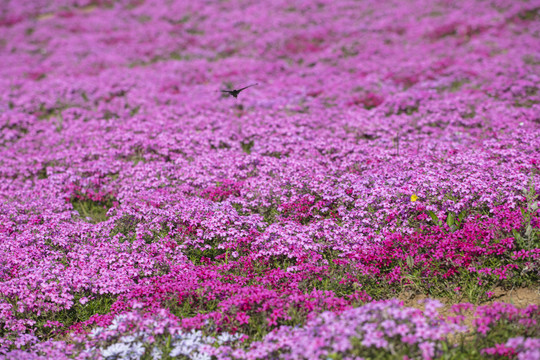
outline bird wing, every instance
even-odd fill
[[[258,85],[258,83],[254,83],[256,84],[252,84],[245,87],[237,90],[239,92],[253,86]]]

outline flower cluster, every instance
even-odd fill
[[[441,341],[446,339],[448,335],[460,331],[464,331],[465,327],[446,322],[440,319],[437,309],[443,305],[436,301],[428,300],[425,305],[425,311],[401,306],[397,300],[373,302],[363,306],[345,311],[339,315],[329,312],[322,313],[319,317],[306,323],[302,328],[283,327],[267,336],[262,342],[254,342],[247,351],[239,349],[233,350],[222,345],[214,354],[225,354],[240,359],[268,359],[274,354],[279,354],[281,359],[326,359],[338,355],[349,359],[359,355],[366,356],[370,354],[385,352],[395,357],[406,356],[413,358],[431,359],[442,354]]]

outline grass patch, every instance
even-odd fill
[[[108,210],[113,206],[113,199],[106,199],[101,201],[97,201],[96,200],[75,198],[71,200],[73,207],[79,214],[79,218],[84,221],[92,223],[99,223],[107,220],[110,218],[107,214]]]
[[[248,154],[251,154],[251,149],[252,149],[254,145],[254,141],[252,140],[248,142],[242,142],[241,145],[243,151]]]

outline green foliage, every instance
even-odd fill
[[[359,52],[355,45],[347,46],[343,45],[340,49],[341,51],[341,56],[345,58],[358,56]]]
[[[416,105],[410,105],[403,107],[398,108],[396,112],[396,115],[404,114],[409,115],[411,115],[419,111],[419,104],[414,104]]]
[[[248,142],[242,142],[241,145],[244,152],[248,154],[251,154],[251,149],[252,149],[254,145],[254,141],[252,140]]]
[[[141,107],[141,105],[136,105],[136,106],[130,109],[130,116],[132,117],[139,113],[139,111]]]
[[[241,216],[245,216],[250,214],[249,212],[245,212],[242,204],[236,203],[231,203],[232,207],[236,209],[237,213]]]
[[[440,227],[441,225],[442,227],[442,221],[438,219],[437,215],[432,211],[431,210],[427,210],[427,212],[435,224]]]
[[[523,225],[521,229],[522,230],[512,229],[512,234],[516,240],[516,244],[519,249],[530,250],[540,247],[540,229],[533,227],[532,222],[533,215],[538,212],[539,203],[535,188],[535,184],[532,175],[531,176],[527,191],[525,192],[526,202],[526,207],[521,209],[523,220]]]
[[[266,152],[260,155],[264,156],[273,157],[277,159],[281,159],[284,156],[288,157],[289,156],[282,154],[284,153],[278,152]]]
[[[115,225],[110,234],[111,238],[120,233],[127,237],[128,236],[135,233],[137,227],[138,221],[135,216],[131,215],[125,215],[115,222]]]
[[[72,308],[57,311],[50,311],[42,313],[38,316],[34,313],[29,313],[25,312],[20,314],[20,318],[30,319],[36,321],[34,328],[37,336],[43,339],[48,339],[67,329],[73,325],[87,320],[92,316],[96,314],[106,314],[110,312],[110,307],[116,300],[116,296],[108,294],[99,295],[99,294],[79,293],[74,296]],[[57,321],[63,324],[61,328],[45,327],[47,321]],[[92,298],[86,304],[82,304],[78,301],[85,296]]]
[[[45,165],[42,169],[41,169],[36,173],[37,179],[44,179],[48,178],[46,167]]]
[[[82,199],[76,198],[71,201],[74,209],[79,213],[81,219],[88,222],[93,223],[97,223],[102,222],[108,220],[107,212],[112,206],[113,199],[107,199],[103,201],[96,201],[88,199]]]
[[[446,220],[446,224],[451,232],[458,230],[461,226],[465,217],[466,217],[468,211],[465,209],[458,214],[451,212],[448,213]],[[426,211],[432,220],[434,224],[442,229],[446,232],[443,226],[443,221],[438,218],[434,212],[430,210],[426,210]]]
[[[277,210],[277,205],[273,206],[267,207],[262,207],[256,210],[258,210],[256,212],[263,216],[263,220],[268,224],[271,224],[276,222],[277,221],[276,217],[281,213]]]
[[[218,256],[226,254],[226,249],[220,249],[215,246],[209,249],[203,249],[191,247],[183,252],[190,260],[193,264],[198,265],[204,264],[204,259],[209,259],[207,260],[214,261]]]
[[[540,8],[540,7],[535,7],[537,8],[534,8],[526,10],[522,10],[518,15],[518,17],[522,20],[526,21],[530,21],[540,18],[539,14]]]
[[[456,92],[460,90],[464,84],[468,83],[470,81],[468,80],[454,80],[450,85],[449,91],[452,92]]]
[[[165,305],[171,312],[173,314],[179,318],[188,318],[193,317],[199,314],[205,314],[216,311],[221,300],[219,299],[207,299],[204,295],[204,290],[200,289],[197,293],[187,295],[183,298],[178,299],[174,297],[165,304]]]

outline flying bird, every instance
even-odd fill
[[[240,92],[248,88],[259,84],[257,83],[246,86],[240,89],[230,90],[221,90],[221,92],[227,93],[236,98],[239,94]]]

